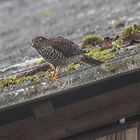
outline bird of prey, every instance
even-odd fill
[[[45,60],[51,64],[56,68],[65,67],[70,64],[73,63],[77,63],[81,61],[88,63],[88,62],[92,62],[92,65],[99,65],[104,62],[97,59],[92,58],[88,58],[90,57],[84,54],[88,51],[79,48],[79,46],[75,43],[65,38],[60,36],[56,37],[49,37],[37,36],[32,39],[32,47],[34,47],[37,51]]]

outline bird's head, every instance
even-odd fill
[[[36,36],[38,37],[34,37],[32,40],[32,45],[31,43],[32,47],[33,47],[37,49],[37,48],[41,46],[46,42],[46,38],[42,36]]]

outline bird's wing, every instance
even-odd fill
[[[63,53],[62,54],[68,57],[70,56],[77,55],[81,54],[82,52],[82,51],[78,46],[77,44],[67,39],[60,36],[59,37],[53,38],[52,38],[50,42],[50,46],[59,51]]]

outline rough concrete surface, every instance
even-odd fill
[[[31,40],[34,36],[39,35],[44,35],[42,36],[51,35],[60,35],[79,43],[85,35],[92,33],[99,34],[105,36],[112,36],[116,35],[121,31],[124,26],[121,28],[113,28],[115,24],[119,22],[123,22],[125,26],[136,24],[140,23],[140,0],[123,0],[119,2],[118,0],[73,0],[11,0],[0,0],[0,78],[6,75],[10,75],[18,70],[24,69],[24,62],[33,58],[39,57],[35,50],[31,46]],[[135,70],[140,68],[140,44],[131,46],[125,51],[120,53],[115,61],[109,63],[113,69],[113,73],[107,71],[102,67],[98,67],[86,66],[75,72],[64,76],[61,80],[55,82],[49,86],[44,85],[42,77],[39,80],[40,84],[36,85],[32,85],[26,81],[20,84],[10,86],[6,88],[0,90],[0,110],[16,105],[27,102],[31,100],[52,96],[63,93],[68,90],[75,88],[91,83],[95,83],[112,77],[119,74]]]
[[[124,21],[126,26],[136,23],[136,24],[140,23],[140,0],[120,0],[122,1],[114,0],[103,0],[105,1],[99,0],[66,0],[0,0],[0,66],[1,68],[6,66],[25,61],[25,60],[30,59],[34,57],[38,57],[37,53],[31,47],[30,43],[32,38],[37,35],[61,35],[71,39],[76,42],[80,42],[84,35],[91,33],[95,33],[103,35],[109,35],[116,34],[120,29],[114,30],[110,27],[115,23],[119,21]]]

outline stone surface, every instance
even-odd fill
[[[22,71],[27,69],[27,64],[31,58],[38,57],[36,53],[31,47],[30,42],[33,37],[37,35],[61,35],[80,43],[81,39],[87,34],[92,33],[108,36],[116,35],[122,28],[113,29],[112,26],[119,21],[123,21],[126,26],[136,23],[137,25],[140,21],[140,0],[123,0],[118,3],[118,0],[107,0],[103,1],[95,0],[94,1],[88,0],[84,1],[80,0],[68,0],[70,1],[62,0],[39,0],[41,1],[33,0],[12,0],[14,1],[6,0],[0,0],[0,20],[1,18],[0,27],[0,76],[1,78],[6,75],[10,75],[18,71]],[[42,97],[48,97],[53,95],[60,94],[64,91],[69,89],[70,90],[77,87],[108,78],[123,73],[140,68],[140,49],[139,45],[135,46],[131,46],[127,51],[125,49],[121,50],[117,58],[104,65],[100,67],[94,67],[86,65],[79,70],[63,76],[60,81],[55,81],[52,85],[48,85],[40,84],[35,86],[33,85],[29,86],[29,83],[26,82],[21,84],[8,87],[0,90],[0,109],[2,110],[8,107],[22,103]]]
[[[126,26],[130,25],[135,23],[136,24],[140,23],[140,0],[121,0],[119,3],[118,0],[103,0],[105,1],[97,0],[92,1],[90,0],[82,1],[84,0],[68,0],[70,1],[62,0],[38,0],[40,1],[34,0],[0,0],[0,20],[1,18],[0,27],[0,67],[2,67],[21,62],[38,56],[36,52],[31,47],[30,42],[33,37],[37,35],[59,35],[64,36],[77,42],[81,42],[81,40],[86,34],[93,33],[104,35],[110,35],[115,34],[120,31],[120,28],[114,30],[111,26],[120,21],[124,22]]]
[[[6,88],[1,89],[0,92],[1,92],[0,97],[0,109],[2,110],[5,108],[22,103],[36,99],[44,97],[46,98],[52,96],[54,96],[60,94],[68,94],[64,91],[68,90],[72,90],[81,86],[85,86],[88,84],[94,83],[111,78],[115,76],[119,76],[119,74],[123,75],[122,74],[130,71],[134,71],[138,69],[140,69],[140,57],[139,53],[134,53],[139,51],[134,51],[134,48],[138,50],[139,50],[139,48],[131,47],[133,48],[129,53],[133,51],[133,55],[122,55],[126,57],[124,57],[108,62],[101,66],[95,67],[87,65],[86,65],[82,67],[78,70],[72,72],[65,75],[62,75],[60,79],[56,81],[51,84],[47,83],[45,84],[41,83],[42,80],[43,82],[44,77],[39,78],[40,84],[35,85],[31,85],[30,82],[23,82],[23,83],[12,86],[12,85]]]

